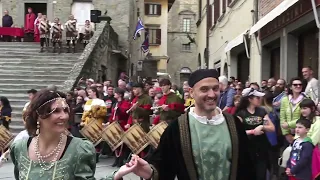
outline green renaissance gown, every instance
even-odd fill
[[[75,137],[72,137],[69,145],[65,151],[61,159],[55,162],[54,166],[48,171],[44,171],[40,166],[40,164],[29,159],[28,154],[28,139],[22,139],[15,142],[11,145],[11,157],[14,164],[14,171],[15,179],[24,180],[89,180],[95,180],[94,176],[96,167],[95,149],[92,143]]]

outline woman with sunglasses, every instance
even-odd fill
[[[242,93],[242,97],[239,105],[235,114],[244,125],[247,134],[249,139],[248,149],[251,155],[252,159],[255,164],[256,170],[256,180],[266,180],[266,176],[268,165],[268,151],[270,147],[270,144],[264,132],[272,132],[276,130],[268,115],[266,111],[261,105],[261,99],[265,94],[258,91],[252,88],[245,88]]]
[[[285,137],[286,141],[290,144],[293,142],[294,138],[294,131],[290,130],[295,129],[296,125],[296,121],[300,118],[300,103],[307,97],[302,93],[303,91],[303,83],[301,79],[299,78],[292,78],[289,84],[288,95],[282,98],[281,102],[280,111],[280,121],[282,133]]]

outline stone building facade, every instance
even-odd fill
[[[0,11],[8,10],[14,21],[14,26],[19,27],[24,27],[25,16],[28,7],[34,8],[33,9],[36,14],[40,12],[47,15],[48,19],[52,21],[56,17],[60,18],[61,24],[67,21],[70,14],[73,14],[78,21],[77,26],[80,29],[84,24],[85,20],[90,20],[90,10],[100,10],[103,16],[106,11],[106,15],[112,17],[111,25],[116,33],[111,34],[117,34],[117,52],[113,52],[114,55],[120,54],[129,59],[125,63],[121,63],[122,67],[117,69],[125,70],[127,73],[130,69],[130,59],[132,56],[133,47],[138,45],[132,42],[132,38],[137,20],[137,5],[138,1],[132,0],[61,0],[18,0],[14,1],[10,0],[0,0]],[[104,70],[99,70],[100,75],[103,71],[108,72],[106,70],[114,67],[103,67]],[[97,27],[99,24],[95,24]]]
[[[317,26],[311,1],[305,0],[278,0],[275,2],[272,0],[259,0],[260,20],[251,28],[250,33],[259,33],[259,39],[261,43],[261,64],[264,68],[261,72],[261,76],[265,79],[271,77],[280,78],[284,78],[285,80],[289,80],[294,77],[301,76],[301,69],[306,66],[312,67],[314,72],[314,76],[319,76],[319,61],[319,29]],[[315,0],[316,10],[319,15],[320,12],[320,0]],[[270,2],[271,6],[265,6]],[[279,14],[275,18],[274,14]]]
[[[190,73],[199,68],[199,65],[197,59],[197,42],[195,41],[196,37],[197,30],[196,23],[198,19],[198,0],[176,0],[171,9],[168,16],[168,39],[167,43],[168,47],[168,53],[169,59],[167,67],[167,72],[171,75],[171,80],[179,85],[188,79]]]

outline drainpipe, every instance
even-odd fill
[[[211,18],[208,17],[209,8],[210,4],[210,0],[207,0],[207,13],[206,11],[207,16],[205,17],[207,17],[206,28],[206,51],[207,49],[206,54],[206,63],[207,61],[206,65],[207,67],[205,68],[209,69],[209,53],[210,55],[209,50],[209,31],[210,27],[209,26]]]
[[[319,28],[318,35],[318,54],[320,54],[320,25],[319,18],[316,5],[315,0],[311,0],[311,2],[313,10],[315,20],[318,30]],[[320,57],[318,57],[318,80],[320,77]],[[318,96],[320,93],[320,89],[319,87],[318,89]],[[319,85],[318,83],[318,88],[319,86]],[[318,97],[317,98],[318,100]]]

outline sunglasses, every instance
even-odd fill
[[[302,84],[291,84],[296,87],[298,86],[302,86]]]

